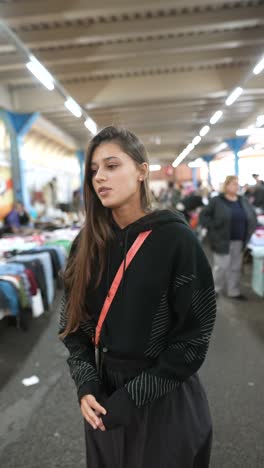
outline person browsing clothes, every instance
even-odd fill
[[[11,233],[16,234],[22,232],[28,228],[29,226],[30,221],[30,217],[25,208],[22,202],[15,202],[11,211],[5,216],[4,220],[4,224],[5,232],[7,233]]]
[[[61,304],[60,337],[69,351],[68,363],[72,377],[76,385],[80,409],[84,419],[87,468],[135,468],[139,466],[155,468],[207,468],[209,464],[212,436],[212,424],[206,395],[197,373],[205,359],[215,319],[216,306],[213,278],[207,259],[197,239],[181,216],[168,210],[152,211],[148,178],[149,166],[146,151],[140,140],[128,130],[107,126],[91,140],[86,157],[84,186],[85,224],[74,242],[64,275],[65,293]]]
[[[256,216],[252,207],[245,196],[238,195],[239,185],[237,176],[227,176],[223,186],[223,193],[211,199],[209,205],[203,209],[200,215],[200,222],[202,226],[208,229],[208,237],[214,254],[213,259],[214,264],[213,269],[216,293],[222,293],[226,285],[227,292],[227,296],[233,299],[245,300],[247,298],[241,293],[240,286],[240,282],[242,263],[242,257],[243,249],[249,240],[256,227]]]

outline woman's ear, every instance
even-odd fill
[[[140,173],[139,176],[139,181],[143,181],[147,178],[149,170],[149,166],[148,163],[145,162],[141,164],[139,168]]]

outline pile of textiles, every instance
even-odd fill
[[[60,232],[60,236],[55,233],[54,237],[42,235],[37,238],[12,238],[1,240],[0,245],[0,252],[1,256],[0,265],[0,319],[8,315],[16,317],[17,325],[23,328],[29,316],[37,317],[45,311],[49,310],[55,297],[56,289],[61,285],[59,272],[63,271],[73,238],[76,236],[76,232],[64,233]]]

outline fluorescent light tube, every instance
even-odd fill
[[[203,162],[201,158],[197,158],[197,159],[189,163],[188,166],[191,168],[197,168],[202,166],[203,164]]]
[[[210,124],[214,125],[215,123],[219,121],[223,114],[223,111],[219,110],[220,111],[216,111],[214,115],[212,116],[210,120]]]
[[[262,127],[264,124],[264,113],[263,115],[259,115],[256,120],[256,127]]]
[[[193,138],[192,144],[195,146],[200,143],[201,139],[201,137],[197,135],[194,139]]]
[[[175,160],[172,164],[172,165],[175,169],[189,153],[194,149],[195,145],[192,143],[190,143],[180,154]]]
[[[243,92],[243,88],[239,87],[237,87],[230,95],[226,100],[225,103],[227,106],[231,106],[238,98]]]
[[[188,154],[184,154],[184,152],[180,154],[175,160],[172,164],[172,165],[175,169],[182,161],[187,155]]]
[[[151,172],[158,171],[161,169],[161,165],[155,164],[157,165],[151,165],[150,164],[149,169]]]
[[[192,151],[194,149],[195,145],[192,143],[191,143],[186,147],[186,151],[188,151],[188,153]]]
[[[76,117],[78,118],[81,117],[82,113],[80,106],[71,98],[68,98],[64,103],[65,107]]]
[[[94,135],[97,133],[97,126],[95,122],[89,117],[85,120],[84,124],[87,129]]]
[[[223,150],[227,148],[227,144],[223,142],[224,143],[222,143],[218,145],[214,148],[213,153],[217,153],[222,151]]]
[[[264,67],[264,56],[255,67],[253,70],[253,72],[256,76],[257,75],[263,71]]]
[[[264,128],[246,128],[244,129],[239,129],[236,131],[236,135],[239,136],[245,136],[256,135],[260,135],[260,136],[264,135]]]
[[[209,131],[210,129],[211,128],[207,125],[205,126],[201,129],[199,133],[201,137],[205,136]]]
[[[52,76],[46,69],[34,56],[30,56],[30,60],[26,65],[26,66],[35,77],[49,90],[54,90],[54,81]]]

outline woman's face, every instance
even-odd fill
[[[140,188],[141,184],[144,179],[147,168],[147,164],[145,163],[139,167],[135,163],[127,154],[122,151],[118,144],[109,142],[110,143],[104,143],[97,147],[93,154],[91,164],[92,185],[103,206],[112,209],[117,208],[136,200],[140,203]]]
[[[237,179],[235,179],[230,182],[229,183],[226,187],[226,193],[230,194],[231,195],[237,195],[239,188],[239,184]]]

